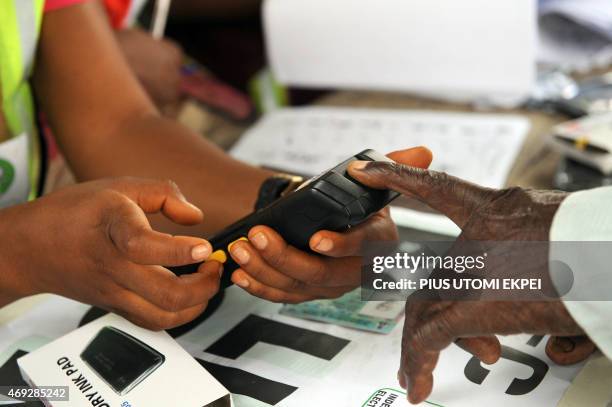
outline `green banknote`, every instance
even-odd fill
[[[319,300],[293,305],[284,305],[280,311],[282,315],[328,323],[361,330],[384,334],[391,332],[398,322],[404,311],[404,302],[398,301],[363,301],[359,288],[337,299],[331,300]]]

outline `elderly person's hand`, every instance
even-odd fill
[[[430,394],[433,384],[433,373],[440,351],[454,342],[486,363],[494,363],[500,358],[501,347],[495,335],[523,333],[560,335],[565,337],[549,341],[547,352],[553,360],[566,364],[583,359],[593,351],[595,345],[583,338],[568,338],[584,333],[558,299],[507,301],[445,301],[415,298],[418,294],[407,301],[401,363],[398,378],[402,387],[407,388],[409,401],[419,403]],[[349,173],[358,180],[372,187],[389,188],[418,199],[450,218],[463,230],[457,242],[478,241],[523,241],[528,242],[547,241],[554,214],[567,194],[555,191],[540,191],[517,188],[498,190],[483,188],[442,173],[411,168],[399,164],[355,162],[349,169]]]

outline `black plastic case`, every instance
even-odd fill
[[[349,163],[359,160],[364,161],[390,161],[387,157],[373,150],[366,150],[348,159],[330,170],[312,179],[297,190],[283,198],[229,226],[221,232],[209,239],[214,249],[227,251],[227,246],[241,237],[246,237],[251,228],[258,225],[268,226],[275,230],[291,245],[302,250],[309,251],[309,239],[316,232],[322,230],[342,231],[362,223],[400,195],[394,191],[369,188],[358,182],[348,175],[347,170]],[[223,287],[230,285],[231,272],[239,267],[228,255],[228,260],[224,267]],[[195,272],[197,265],[173,268],[178,275]]]
[[[164,363],[166,357],[138,339],[116,328],[108,326],[103,328],[87,346],[80,356],[85,363],[119,395],[125,395],[149,376]]]

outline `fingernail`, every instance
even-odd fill
[[[555,347],[566,353],[568,352],[572,352],[575,348],[575,343],[570,338],[564,337],[555,337],[554,340]]]
[[[333,246],[333,241],[327,238],[324,238],[316,245],[315,249],[320,252],[327,252],[333,249],[334,245]]]
[[[221,278],[223,275],[224,268],[222,264],[219,264],[219,266],[218,273]]]
[[[248,280],[244,279],[240,279],[236,281],[236,283],[237,285],[243,288],[248,288],[250,284]]]
[[[350,164],[352,169],[360,171],[365,169],[368,166],[369,162],[365,161],[356,161]]]
[[[397,379],[401,387],[406,390],[407,388],[406,381],[404,376],[402,372],[401,374],[401,371],[398,371],[397,375]]]
[[[201,209],[199,208],[189,201],[188,201],[186,197],[181,193],[179,196],[180,201],[181,201],[187,206],[200,212],[201,212]]]
[[[248,242],[248,238],[244,237],[240,237],[232,242],[227,246],[228,251],[231,252],[232,252],[232,248],[235,247],[233,246],[239,242],[244,241]]]
[[[264,233],[260,232],[256,234],[249,240],[253,243],[253,245],[259,250],[263,250],[266,248],[268,244],[268,240]]]
[[[206,259],[211,253],[211,248],[207,245],[202,244],[194,247],[191,252],[192,259],[196,261],[202,261]]]
[[[232,249],[232,254],[235,259],[238,263],[242,265],[248,263],[249,259],[250,259],[250,255],[248,251],[240,247],[236,247]]]
[[[198,212],[202,213],[202,210],[193,204],[187,201],[184,202],[189,206],[189,207]]]

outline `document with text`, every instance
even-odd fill
[[[503,187],[530,129],[530,123],[526,118],[507,114],[492,114],[326,107],[285,108],[266,116],[244,135],[230,152],[234,157],[252,164],[305,175],[313,176],[333,166],[359,151],[369,148],[386,153],[396,150],[422,145],[432,150],[434,157],[431,169],[447,173],[487,187],[498,188]],[[417,213],[413,210],[404,208],[393,208],[394,217],[399,224],[451,235],[458,232],[448,220],[438,215]]]

